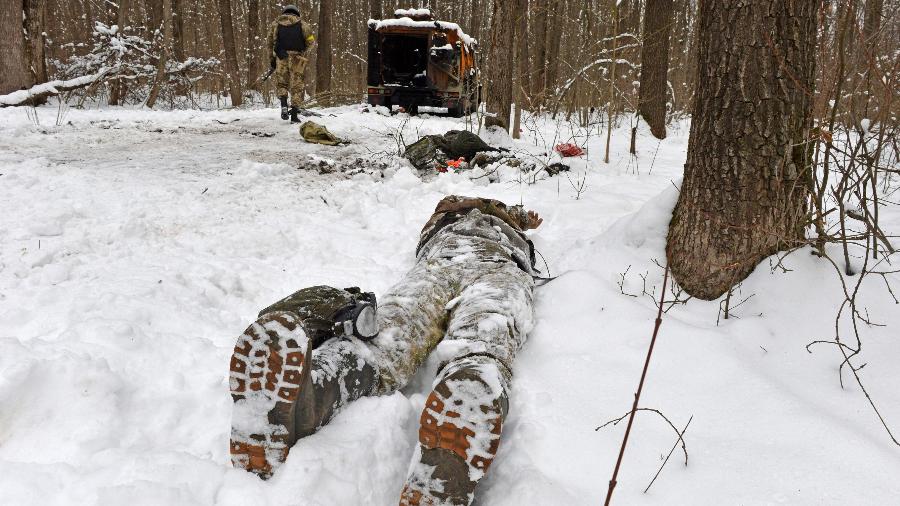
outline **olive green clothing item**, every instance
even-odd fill
[[[500,220],[495,229],[500,233],[498,245],[503,246],[509,252],[509,256],[521,269],[530,274],[534,273],[535,255],[533,245],[522,232],[528,229],[528,217],[527,212],[522,205],[509,206],[498,200],[482,198],[473,198],[457,196],[448,196],[441,200],[437,205],[434,213],[421,231],[419,244],[417,248],[417,255],[422,252],[423,247],[445,227],[454,223],[473,209],[479,210],[482,214],[491,216]]]
[[[275,77],[276,81],[276,95],[281,97],[290,95],[290,106],[298,107],[302,104],[304,96],[304,74],[308,60],[304,57],[302,52],[294,51],[286,51],[286,58],[279,58],[276,54],[276,46],[279,26],[289,26],[301,22],[301,30],[306,42],[307,50],[314,40],[309,25],[298,16],[291,14],[281,14],[270,26],[267,37],[267,45],[269,57],[276,57]]]
[[[290,96],[290,105],[293,107],[300,107],[304,100],[305,92],[304,73],[308,60],[299,53],[289,52],[287,58],[283,59],[276,59],[275,77],[276,79],[276,94],[280,97],[285,97]]]
[[[306,142],[315,143],[333,146],[340,144],[342,140],[335,136],[322,125],[311,121],[307,121],[300,126],[300,133]]]

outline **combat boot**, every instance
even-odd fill
[[[362,343],[335,338],[324,343],[314,353],[312,333],[306,329],[297,313],[286,311],[273,311],[263,315],[238,338],[231,359],[230,386],[233,402],[232,427],[230,449],[233,466],[252,472],[264,479],[269,478],[286,459],[289,451],[297,440],[313,433],[329,421],[343,405],[373,391],[376,384],[376,370],[359,356],[355,348]]]
[[[290,119],[291,123],[299,123],[300,121],[299,117],[298,116],[299,112],[299,108],[297,107],[291,107],[290,110]]]
[[[447,370],[428,397],[420,419],[419,442],[406,484],[401,493],[400,506],[469,506],[473,500],[476,486],[488,470],[498,450],[502,424],[508,410],[505,382],[492,360],[477,360],[462,361]]]
[[[281,106],[281,120],[287,120],[289,116],[288,99],[287,95],[279,97]]]

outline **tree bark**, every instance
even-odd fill
[[[126,86],[123,81],[115,80],[110,84],[110,90],[109,105],[114,106],[120,105],[125,94],[126,90]],[[116,10],[116,23],[120,34],[122,32],[127,21],[127,8],[128,0],[119,0]]]
[[[334,5],[334,0],[321,0],[319,7],[319,17],[317,38],[316,65],[316,83],[315,90],[317,95],[331,91],[332,84],[331,82],[333,61],[332,54],[332,24]]]
[[[535,46],[534,61],[536,68],[535,73],[531,82],[531,96],[537,99],[538,104],[543,105],[544,100],[545,82],[547,63],[548,18],[551,7],[551,1],[539,3],[532,11],[534,18],[534,42]]]
[[[218,0],[220,18],[225,60],[225,68],[229,84],[229,89],[232,102],[232,106],[237,107],[242,105],[242,100],[241,79],[239,71],[232,18],[231,4],[231,0]]]
[[[371,19],[379,20],[383,18],[383,0],[370,0],[370,15]]]
[[[18,90],[28,88],[32,83],[29,75],[25,39],[23,33],[23,10],[24,6],[22,0],[5,0],[0,3],[0,94],[5,94]]]
[[[26,18],[25,22],[29,67],[30,72],[33,83],[42,83],[48,81],[45,53],[45,15],[46,9],[45,4],[45,0],[25,0],[25,12]]]
[[[641,51],[641,69],[639,93],[639,112],[649,126],[653,136],[661,140],[666,137],[665,125],[670,31],[673,19],[673,0],[647,0],[645,7],[643,41]]]
[[[169,49],[172,39],[172,0],[159,0],[163,15],[161,23],[162,27],[162,44],[160,44],[160,52],[157,67],[157,73],[147,99],[146,106],[150,108],[154,107],[159,95],[162,86],[167,78],[166,73],[166,67],[169,57]]]
[[[172,39],[173,54],[175,59],[180,62],[185,62],[184,37],[185,32],[184,17],[185,11],[184,6],[185,0],[172,0],[172,20],[173,24],[172,29],[173,30]]]
[[[666,252],[670,269],[681,287],[691,295],[704,300],[713,300],[747,277],[761,260],[782,249],[800,244],[804,239],[811,181],[808,139],[814,83],[816,30],[816,3],[803,0],[721,0],[700,2],[698,77],[684,178],[669,228]]]
[[[559,70],[559,64],[562,32],[564,26],[563,19],[565,18],[562,13],[565,12],[566,2],[562,0],[551,0],[548,4],[550,25],[548,29],[547,51],[546,55],[544,83],[545,96],[549,96],[556,92],[556,87]]]
[[[259,5],[259,0],[248,0],[247,33],[247,81],[253,89],[258,90],[262,84],[259,80],[262,72],[261,62],[264,61],[268,62],[268,58],[264,58],[260,46],[261,37],[260,32]]]
[[[516,139],[520,138],[522,110],[525,104],[527,97],[525,88],[529,72],[529,48],[528,25],[528,0],[517,0],[516,13],[517,17],[516,36],[514,40],[518,41],[517,48],[517,74],[515,84],[516,87],[513,94],[516,98],[516,102],[514,119],[512,127],[512,137]]]
[[[512,88],[514,73],[514,49],[515,19],[514,10],[515,0],[493,0],[493,13],[491,21],[491,56],[489,66],[487,70],[488,78],[488,87],[486,95],[486,103],[488,110],[496,114],[501,119],[508,130],[510,125],[510,114],[512,99]]]

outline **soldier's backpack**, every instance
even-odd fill
[[[303,321],[303,325],[314,348],[334,337],[347,337],[354,336],[365,341],[373,339],[378,333],[376,317],[377,300],[372,292],[363,292],[357,287],[342,289],[321,285],[302,289],[262,310],[259,316],[276,311],[285,311],[297,314]]]
[[[301,21],[295,23],[290,25],[278,25],[277,29],[275,49],[276,56],[280,59],[288,58],[287,51],[294,51],[302,53],[306,51],[307,47],[307,42],[304,36]]]

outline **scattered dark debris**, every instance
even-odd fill
[[[569,166],[559,162],[555,162],[546,167],[545,170],[552,176],[557,175],[561,172],[571,171]]]
[[[239,132],[239,135],[244,136],[248,135],[253,137],[262,138],[270,138],[276,135],[274,132],[269,132],[253,131],[243,130]]]
[[[205,194],[208,190],[210,188],[206,187],[208,188],[204,188],[204,189],[201,193],[201,195]]]
[[[217,119],[215,120],[214,121],[220,124],[225,125],[239,121],[241,120],[239,118],[226,122],[224,122]]]

